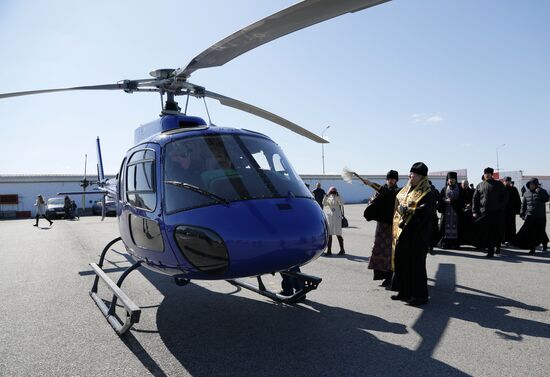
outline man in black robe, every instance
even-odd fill
[[[516,235],[516,215],[520,214],[521,204],[521,199],[518,190],[512,185],[512,181],[511,177],[505,177],[504,184],[508,194],[508,201],[505,209],[504,230],[504,235],[503,240],[507,246],[508,245],[513,242]]]
[[[383,280],[381,286],[386,287],[390,287],[393,274],[391,266],[392,246],[392,227],[395,203],[395,198],[400,189],[397,185],[399,178],[398,172],[394,170],[390,170],[386,176],[386,184],[382,186],[367,179],[361,178],[362,182],[375,190],[375,193],[369,202],[364,212],[364,216],[367,221],[376,220],[377,222],[375,233],[374,243],[371,256],[369,262],[368,268],[373,270],[373,280]]]
[[[522,203],[520,213],[521,218],[525,220],[524,224],[521,228],[517,235],[514,245],[520,248],[530,249],[530,254],[534,254],[537,246],[542,243],[544,252],[546,251],[549,240],[545,230],[546,226],[546,212],[545,203],[549,201],[549,197],[548,192],[541,187],[537,178],[533,178],[526,185],[527,189],[522,199]]]
[[[427,178],[428,168],[423,162],[417,162],[411,168],[408,184],[398,193],[396,200],[396,208],[393,220],[393,256],[394,274],[391,289],[399,293],[390,297],[393,300],[402,300],[413,306],[419,306],[427,303],[429,298],[427,285],[426,258],[431,241],[434,206],[433,194]]]
[[[472,243],[472,226],[473,222],[472,209],[472,204],[473,196],[475,189],[469,184],[468,180],[463,180],[461,184],[462,209],[461,210],[462,213],[461,218],[461,228],[459,231],[459,239],[461,245],[470,244]]]
[[[488,252],[487,257],[491,258],[496,253],[500,253],[500,245],[502,240],[502,236],[504,213],[507,201],[507,192],[502,182],[494,179],[493,174],[494,170],[489,167],[484,170],[483,181],[477,186],[473,196],[472,209],[473,215],[477,229],[478,238],[476,246],[486,248]]]
[[[439,211],[442,215],[439,231],[440,239],[440,247],[444,249],[459,249],[460,245],[459,240],[459,229],[461,221],[462,209],[462,193],[460,187],[457,183],[457,172],[448,172],[446,179],[446,186],[440,191]]]
[[[431,255],[435,255],[434,247],[436,247],[440,241],[441,237],[439,233],[439,218],[437,213],[439,208],[441,199],[439,191],[437,189],[429,179],[428,182],[430,186],[434,197],[434,205],[432,229],[432,234],[431,243],[429,248],[429,252]]]

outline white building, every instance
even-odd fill
[[[35,202],[38,195],[42,195],[46,199],[54,197],[59,197],[58,192],[77,191],[82,191],[81,183],[82,175],[0,175],[0,218],[26,218],[35,216],[36,212]],[[74,195],[70,198],[73,199],[79,208],[90,208],[94,201],[102,198],[98,195]],[[88,192],[93,188],[87,187]],[[114,176],[109,176],[106,178],[114,178]]]
[[[37,195],[42,195],[46,199],[59,196],[59,192],[81,191],[82,175],[0,175],[0,218],[23,218],[34,217],[36,213],[35,203]],[[313,190],[319,181],[325,190],[334,185],[347,203],[359,203],[366,202],[374,192],[371,188],[363,184],[358,179],[354,179],[352,184],[345,183],[340,175],[311,175],[305,174],[300,176],[305,183],[310,185],[310,190]],[[91,208],[94,201],[101,199],[100,195],[72,195],[71,199],[75,201],[79,208]],[[446,173],[435,173],[429,176],[435,186],[440,189],[444,186]],[[380,184],[384,184],[386,175],[361,175],[363,177]],[[403,187],[407,180],[407,175],[400,175],[399,186]],[[466,178],[466,170],[460,170],[458,176],[459,180]],[[112,175],[106,178],[113,179]],[[88,191],[93,189],[88,187]]]

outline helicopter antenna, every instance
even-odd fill
[[[206,99],[204,96],[203,99],[205,107],[209,121],[210,126],[212,124],[208,108],[206,101]]]
[[[188,90],[186,101],[185,109],[184,113],[186,116],[187,112],[188,106],[190,94],[190,93]]]

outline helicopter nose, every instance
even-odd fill
[[[201,273],[203,278],[220,279],[228,279],[277,272],[305,264],[319,256],[327,246],[327,231],[325,218],[318,204],[314,200],[302,198],[263,199],[233,202],[228,205],[217,205],[194,209],[165,217],[168,232],[173,231],[174,250],[179,250],[190,269]]]
[[[228,267],[226,273],[233,276],[249,276],[286,270],[294,266],[302,265],[319,256],[326,247],[327,235],[324,215],[315,201],[307,199],[296,198],[291,200],[262,200],[233,203],[231,207],[216,206],[219,213],[209,219],[210,229],[214,229],[223,241],[229,260]],[[222,262],[222,256],[218,261]]]

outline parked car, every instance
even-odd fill
[[[62,197],[53,197],[55,198],[50,198],[47,200],[47,204],[46,213],[48,217],[53,218],[59,218],[64,217],[65,213],[64,208],[64,198]]]
[[[106,205],[106,209],[105,214],[107,216],[113,215],[114,217],[116,214],[116,201],[108,199],[107,198],[105,205]],[[102,213],[102,208],[103,204],[102,200],[101,200],[94,202],[94,203],[92,207],[92,211],[94,215],[101,215]]]

